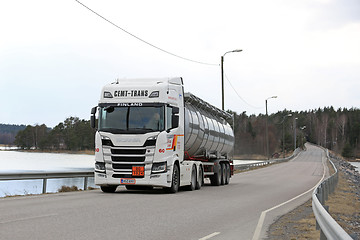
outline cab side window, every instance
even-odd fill
[[[166,129],[171,129],[172,127],[172,109],[174,108],[167,106],[166,117]]]

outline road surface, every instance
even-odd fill
[[[117,192],[113,194],[105,194],[99,190],[79,192],[51,194],[0,199],[0,239],[135,239],[259,239],[265,236],[267,228],[276,218],[303,203],[310,198],[312,188],[323,178],[325,153],[322,149],[307,144],[307,150],[300,153],[294,160],[260,169],[234,175],[229,185],[216,187],[208,185],[197,191],[181,191],[176,194],[167,194],[160,190],[146,191],[128,191],[123,187],[119,187]]]

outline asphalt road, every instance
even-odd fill
[[[308,149],[300,153],[294,160],[260,169],[234,175],[229,185],[216,187],[208,185],[197,191],[181,191],[176,194],[167,194],[160,190],[146,191],[128,191],[120,186],[115,194],[105,194],[98,190],[90,191],[41,195],[0,199],[0,239],[148,239],[256,239],[264,237],[268,226],[274,219],[301,204],[310,198],[311,190],[321,179],[324,171],[322,162],[325,158],[325,152],[319,148],[308,145]]]

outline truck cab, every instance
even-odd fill
[[[98,111],[98,121],[95,139],[95,184],[99,185],[105,191],[115,191],[117,185],[136,186],[147,186],[171,188],[173,182],[172,178],[173,166],[177,165],[177,172],[179,172],[180,165],[183,161],[184,151],[184,132],[183,125],[179,125],[179,121],[183,121],[184,116],[183,83],[181,78],[170,78],[168,79],[138,79],[118,81],[103,87],[98,106],[92,110],[92,125],[94,125],[95,112]]]

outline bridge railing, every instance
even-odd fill
[[[86,190],[88,186],[88,178],[90,177],[94,177],[94,171],[86,170],[82,171],[64,172],[39,172],[17,173],[0,173],[0,181],[17,180],[29,180],[42,179],[43,183],[42,184],[42,193],[46,193],[47,184],[47,180],[49,179],[70,178],[84,178],[84,190]]]
[[[338,171],[334,164],[331,160],[329,156],[328,150],[326,150],[327,158],[330,162],[332,166],[335,171],[336,172],[320,183],[317,188],[313,191],[312,198],[312,206],[313,210],[316,220],[316,226],[319,231],[320,228],[320,239],[323,240],[328,239],[332,240],[339,239],[350,240],[352,239],[345,231],[331,216],[328,212],[329,210],[328,206],[325,205],[325,201],[328,200],[329,194],[333,193],[338,182]]]

